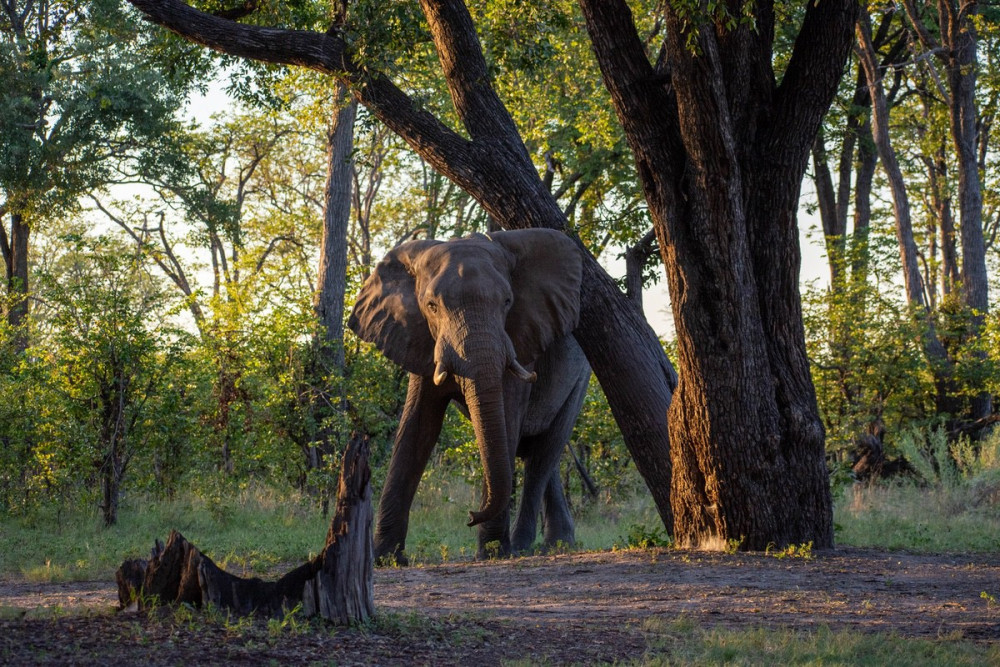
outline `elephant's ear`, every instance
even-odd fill
[[[507,318],[506,329],[521,363],[530,363],[555,340],[571,332],[578,325],[582,271],[582,256],[575,243],[563,233],[549,229],[528,229],[499,232],[490,234],[491,239],[511,252],[516,257],[511,276],[513,303]]]
[[[419,240],[401,244],[388,253],[365,282],[358,296],[348,325],[360,338],[377,346],[385,356],[408,371],[420,375],[432,375],[434,367],[433,355],[434,342],[425,319],[419,308],[415,290],[415,279],[410,267],[421,252],[441,241]]]

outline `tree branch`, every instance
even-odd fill
[[[176,257],[170,244],[165,235],[163,224],[163,214],[157,230],[162,245],[163,253],[169,261],[169,266],[160,253],[151,253],[151,257],[156,264],[183,294],[194,319],[197,327],[201,332],[204,321],[204,315],[199,305],[194,298],[194,293],[183,269]],[[149,242],[144,237],[154,230],[144,224],[142,228],[143,236],[141,236],[124,220],[115,215],[102,204],[97,198],[91,194],[90,198],[98,209],[123,230],[141,247]]]
[[[771,116],[765,139],[766,145],[804,146],[800,160],[806,160],[814,136],[836,92],[851,45],[854,27],[859,11],[857,0],[826,0],[808,3],[802,27],[795,41],[792,55],[774,99],[774,112]]]
[[[932,51],[938,49],[940,45],[927,28],[920,17],[919,12],[912,0],[903,0],[903,4],[906,15],[913,27],[919,41],[926,51]]]
[[[649,178],[644,178],[647,200],[675,199],[676,185],[683,170],[685,151],[680,137],[676,101],[668,81],[652,67],[648,59],[644,45],[637,32],[631,11],[624,0],[579,0],[605,85],[610,93],[620,122],[636,156],[656,151],[658,158],[655,166],[639,162],[640,171],[649,170]]]
[[[194,9],[180,0],[129,0],[150,21],[168,29],[186,39],[225,54],[276,64],[301,66],[337,77],[352,86],[352,94],[375,115],[436,167],[460,182],[469,183],[469,171],[474,171],[472,161],[459,159],[468,148],[468,142],[425,110],[416,107],[408,96],[380,73],[361,67],[354,62],[344,39],[338,31],[324,33],[246,25]],[[449,168],[444,156],[449,156],[460,168]]]
[[[253,271],[252,275],[256,275],[260,273],[268,257],[276,248],[280,242],[289,242],[301,248],[303,244],[292,235],[279,235],[271,240],[266,248],[258,260]]]
[[[561,212],[544,190],[512,121],[497,116],[488,123],[466,117],[464,121],[475,128],[474,143],[462,137],[424,109],[418,108],[408,96],[381,73],[365,68],[354,62],[342,35],[336,30],[322,33],[244,25],[195,10],[180,0],[128,0],[153,22],[169,29],[187,39],[224,53],[270,63],[302,66],[334,76],[350,85],[353,96],[438,171],[477,198],[488,211],[509,227],[561,226]],[[467,114],[479,109],[492,109],[499,115],[502,104],[494,93],[487,92],[488,81],[475,83],[476,100],[470,99],[465,107]],[[453,43],[456,53],[466,54],[472,44],[479,46],[474,34],[443,37],[444,57]],[[458,0],[425,0],[429,11],[436,6],[467,15],[467,9],[453,7]],[[449,14],[443,14],[439,19],[453,31],[458,21],[466,28],[470,26]],[[503,137],[489,137],[483,134],[489,128],[505,130]],[[461,90],[469,88],[474,83],[459,81],[451,84]],[[498,169],[502,174],[502,188],[496,188]],[[489,142],[489,151],[479,144]]]
[[[517,138],[517,146],[512,146],[530,163],[529,157],[508,111],[495,92],[473,21],[463,0],[420,0],[428,22],[442,68],[457,112],[474,142],[494,143],[512,136]]]

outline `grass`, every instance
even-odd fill
[[[431,564],[471,558],[476,552],[476,528],[467,527],[468,511],[477,507],[479,501],[475,488],[458,478],[441,479],[424,478],[412,508],[406,547],[411,564]],[[649,494],[644,491],[624,499],[599,499],[576,511],[576,544],[573,550],[605,550],[630,544],[629,536],[637,526],[651,534],[662,525]]]
[[[26,517],[0,517],[0,578],[47,582],[113,579],[115,570],[127,558],[147,557],[156,537],[164,541],[172,528],[179,531],[219,565],[239,575],[265,575],[280,572],[311,557],[321,548],[329,524],[315,505],[296,495],[286,497],[266,488],[255,487],[223,499],[192,496],[172,502],[134,496],[121,507],[118,525],[104,528],[97,508],[56,511],[39,510]],[[407,550],[413,565],[472,559],[476,549],[476,529],[466,527],[468,512],[479,503],[474,488],[459,478],[438,479],[431,476],[422,483],[411,513]],[[577,549],[603,550],[627,544],[630,531],[638,526],[653,531],[660,523],[648,494],[640,494],[614,506],[598,501],[583,510],[577,522]]]
[[[315,505],[298,496],[283,495],[258,486],[224,499],[195,497],[169,502],[142,497],[130,499],[122,508],[118,526],[103,528],[97,509],[56,512],[40,510],[27,517],[0,517],[0,578],[46,582],[109,579],[124,559],[147,556],[155,538],[165,539],[171,528],[177,529],[222,566],[238,574],[264,575],[277,573],[312,556],[322,545],[328,524]],[[835,505],[836,540],[840,545],[923,552],[1000,552],[1000,475],[985,473],[957,484],[921,486],[913,482],[847,486],[837,494]],[[423,481],[412,511],[407,549],[413,564],[432,564],[472,558],[476,547],[476,530],[465,526],[468,510],[478,503],[475,489],[458,477],[441,479],[431,476]],[[618,547],[663,545],[659,518],[648,494],[642,491],[629,498],[594,502],[577,511],[577,550],[605,550]]]
[[[121,508],[118,524],[108,528],[102,527],[98,510],[76,509],[57,514],[39,511],[27,517],[0,517],[0,578],[16,578],[42,582],[104,579],[113,578],[115,570],[126,558],[147,557],[155,539],[165,540],[172,528],[180,531],[221,566],[238,574],[265,574],[282,564],[301,562],[322,548],[328,524],[320,513],[298,498],[281,497],[270,491],[258,488],[244,491],[234,498],[221,501],[195,497],[170,502],[136,497]]]
[[[154,538],[165,538],[171,528],[176,528],[221,565],[239,574],[272,575],[310,557],[322,544],[329,524],[312,502],[256,487],[225,499],[194,497],[173,502],[157,502],[149,498],[133,498],[122,507],[119,526],[102,528],[98,511],[81,509],[59,513],[40,511],[25,517],[0,517],[0,578],[52,581],[111,579],[123,559],[146,556]],[[950,636],[924,640],[881,634],[836,631],[822,628],[807,632],[778,628],[725,629],[703,627],[687,616],[651,619],[642,627],[649,647],[640,664],[694,665],[698,664],[953,665],[1000,664],[1000,647]],[[837,493],[835,511],[838,544],[927,552],[1000,551],[1000,474],[988,471],[949,483],[923,484],[913,482],[848,486]],[[461,479],[430,476],[423,481],[411,515],[408,549],[413,564],[436,563],[470,558],[475,551],[475,529],[464,527],[467,513],[477,502],[475,490]],[[597,501],[577,512],[577,549],[600,550],[660,541],[659,520],[647,493],[612,503]],[[436,621],[422,614],[377,616],[366,630],[380,635],[422,637],[475,644],[496,639],[475,624]],[[267,623],[269,635],[321,631],[293,615]],[[171,622],[200,626],[210,621],[186,608],[177,608]],[[237,634],[248,632],[239,622],[220,616],[214,622]],[[775,557],[808,558],[811,552],[803,545]],[[0,608],[0,620],[13,619],[14,612]],[[50,611],[55,619],[66,612]]]
[[[693,665],[714,664],[743,665],[782,664],[811,665],[898,666],[932,665],[936,666],[1000,664],[1000,646],[973,642],[952,637],[933,639],[917,639],[889,634],[839,631],[835,632],[823,627],[809,633],[777,628],[763,628],[732,630],[719,627],[706,629],[689,617],[681,616],[674,619],[649,619],[643,626],[650,647],[641,664],[656,665]]]
[[[996,493],[983,494],[987,481],[981,480],[953,487],[922,487],[912,482],[903,482],[874,485],[856,485],[843,490],[836,501],[834,516],[837,544],[893,550],[921,552],[1000,552],[1000,507]]]
[[[923,552],[995,552],[1000,550],[1000,428],[976,445],[964,439],[949,443],[942,429],[910,431],[899,438],[899,446],[916,471],[915,475],[877,484],[847,486],[838,494],[834,518],[838,543],[864,547]]]

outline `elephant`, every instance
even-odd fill
[[[575,243],[564,234],[547,228],[478,234],[455,240],[412,240],[396,246],[376,267],[361,288],[348,324],[360,338],[377,346],[386,357],[409,372],[407,394],[377,512],[374,542],[376,559],[406,564],[405,542],[411,505],[423,472],[439,436],[447,405],[453,400],[472,422],[484,473],[483,496],[479,510],[470,512],[469,526],[478,525],[477,557],[523,553],[533,545],[540,510],[545,546],[574,543],[574,527],[559,477],[559,460],[583,404],[591,370],[573,334],[579,320],[582,257]],[[511,532],[509,524],[515,457],[523,459],[524,477],[519,509]]]

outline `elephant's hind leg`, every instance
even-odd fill
[[[575,527],[562,486],[558,467],[552,473],[546,486],[543,501],[543,534],[544,544],[547,548],[552,549],[562,545],[571,546],[575,545]]]
[[[549,493],[547,489],[553,479],[555,484],[559,484],[559,462],[564,445],[563,435],[560,429],[551,429],[543,434],[524,438],[520,444],[524,462],[524,479],[522,495],[512,534],[512,547],[515,553],[524,553],[530,550],[538,534],[537,525],[538,515],[543,512],[547,515],[542,522],[547,522],[549,509],[558,509],[558,502],[562,502],[561,513],[554,523],[565,528],[567,520],[570,534],[561,529],[559,539],[566,543],[572,543],[572,520],[560,487],[557,493],[552,495],[553,503],[549,503]],[[550,544],[546,539],[546,546],[554,546],[554,542]]]

